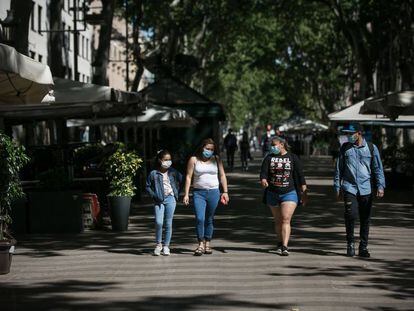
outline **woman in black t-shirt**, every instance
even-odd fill
[[[260,174],[261,185],[265,190],[264,201],[269,207],[273,215],[275,223],[275,230],[278,241],[276,252],[278,255],[289,256],[288,244],[291,230],[291,219],[296,208],[299,202],[305,198],[307,188],[305,179],[302,170],[302,166],[298,157],[289,151],[289,146],[287,142],[284,138],[276,136],[272,138],[270,151],[263,161]]]

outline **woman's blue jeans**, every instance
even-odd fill
[[[162,233],[164,222],[165,224],[165,234],[164,245],[169,246],[170,244],[172,233],[172,225],[173,217],[176,205],[176,201],[174,195],[170,195],[165,198],[163,202],[155,205],[154,209],[155,211],[155,217],[156,239],[156,243],[161,245],[162,241]]]
[[[196,232],[198,241],[202,241],[204,240],[209,241],[212,239],[214,227],[213,224],[214,216],[220,197],[220,193],[219,189],[212,189],[208,190],[200,189],[194,189],[193,194],[194,205],[194,209],[196,220]]]

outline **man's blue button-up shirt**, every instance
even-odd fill
[[[361,146],[354,144],[343,154],[340,154],[336,165],[334,180],[334,186],[336,191],[342,190],[353,194],[368,195],[372,193],[371,184],[371,178],[374,178],[374,185],[380,190],[385,188],[385,179],[381,160],[378,148],[374,145],[373,154],[374,158],[372,162],[372,173],[371,170],[371,154],[369,147],[364,139]]]

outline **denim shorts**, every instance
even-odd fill
[[[295,202],[297,205],[299,200],[298,199],[297,192],[294,190],[291,191],[285,194],[279,194],[275,192],[271,191],[267,191],[266,198],[267,205],[273,206],[277,206],[281,204],[280,203],[284,202],[289,201]]]

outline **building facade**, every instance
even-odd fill
[[[50,0],[33,0],[33,7],[29,24],[29,31],[28,42],[29,40],[28,56],[44,64],[48,64],[49,60],[50,25]],[[78,20],[83,18],[81,10],[84,2],[89,2],[86,0],[63,0],[63,9],[61,13],[61,25],[62,35],[64,38],[62,52],[63,65],[65,70],[65,78],[75,80],[74,65],[74,44],[75,36],[73,32],[75,18],[73,8],[74,1],[77,1],[78,13]],[[77,22],[79,49],[77,57],[79,81],[87,83],[91,82],[92,74],[92,44],[93,28],[89,25],[81,22]],[[0,0],[0,19],[6,18],[10,5],[11,0]]]

